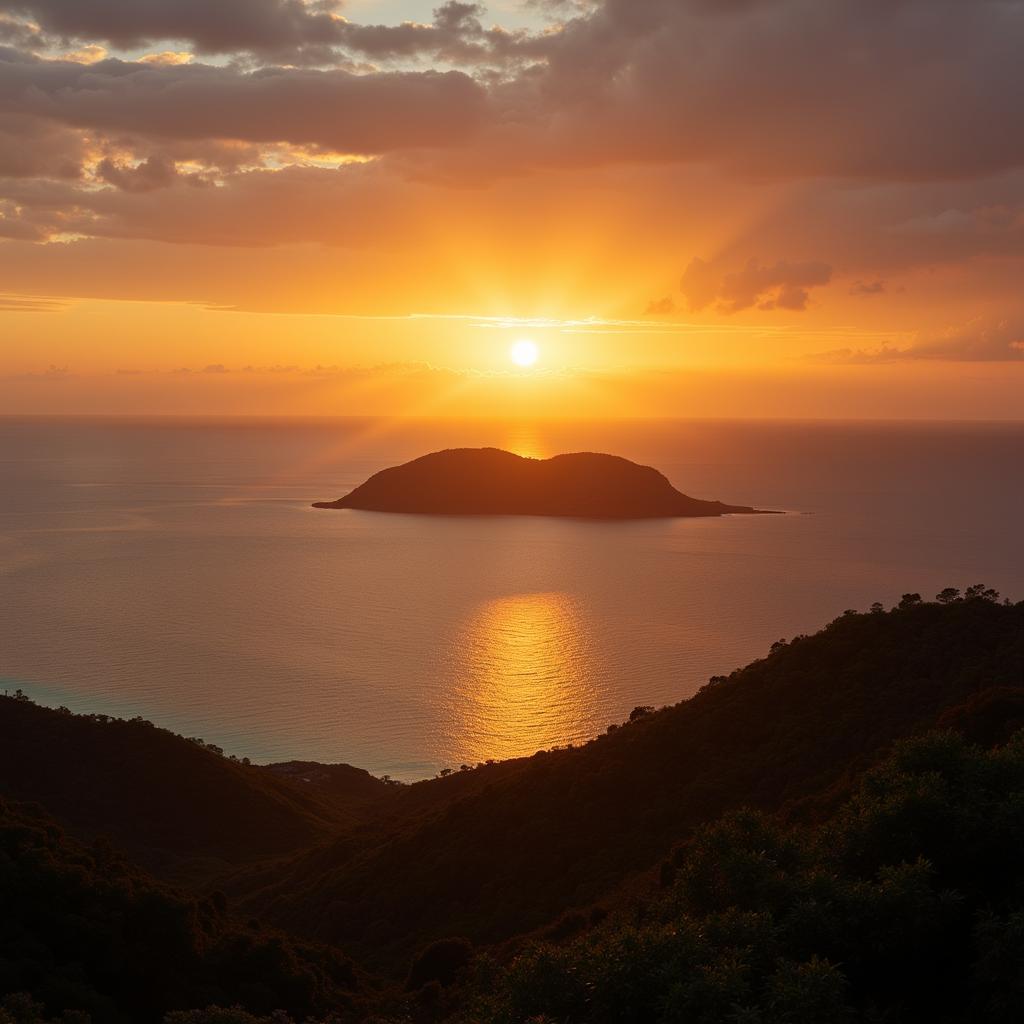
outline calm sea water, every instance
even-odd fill
[[[641,703],[661,705],[690,695],[709,678],[760,656],[775,639],[815,630],[847,608],[897,600],[901,593],[984,582],[1019,600],[1024,595],[1024,427],[1016,425],[854,425],[680,422],[547,424],[326,422],[210,423],[0,420],[0,678],[43,702],[147,719],[260,761],[294,758],[343,761],[408,780],[449,767],[591,737]],[[682,490],[695,496],[789,510],[793,515],[613,523],[524,518],[438,518],[310,509],[310,501],[337,497],[379,469],[443,447],[495,445],[537,457],[577,450],[607,450],[659,468]]]

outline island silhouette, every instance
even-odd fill
[[[334,501],[315,502],[313,507],[425,514],[472,515],[526,515],[613,519],[720,516],[727,514],[759,514],[765,510],[693,498],[676,490],[665,476],[657,470],[615,455],[587,452],[558,455],[548,459],[527,458],[496,448],[460,448],[436,452],[379,472],[345,496]]]

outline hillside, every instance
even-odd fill
[[[349,1011],[360,982],[352,964],[336,950],[295,941],[252,922],[241,926],[230,916],[222,893],[199,899],[163,886],[124,861],[105,844],[85,846],[66,836],[52,820],[35,809],[0,799],[0,1022],[23,1021],[30,1017],[4,1015],[4,995],[24,992],[55,1016],[66,1010],[86,1012],[90,1017],[67,1018],[67,1024],[146,1024],[161,1020],[168,1010],[238,1004],[263,1014],[281,1007],[300,1017],[324,1010]]]
[[[70,828],[87,836],[105,836],[149,866],[181,869],[202,860],[237,862],[275,856],[301,849],[359,819],[376,801],[388,799],[392,789],[363,771],[346,766],[320,766],[313,777],[288,765],[261,767],[247,765],[139,719],[128,721],[43,708],[23,699],[0,696],[0,795],[16,800],[38,802]]]
[[[728,1021],[756,1024],[1012,1024],[1024,1018],[1024,879],[1019,868],[1024,819],[1024,731],[1004,747],[986,752],[947,732],[902,741],[892,755],[867,775],[849,801],[822,827],[786,827],[770,816],[742,810],[703,827],[662,866],[660,884],[602,923],[564,922],[558,935],[525,944],[505,963],[481,956],[443,980],[462,979],[444,995],[444,1011],[460,1024],[504,1024],[542,1020],[550,1024],[718,1024]]]
[[[875,762],[894,740],[958,719],[961,726],[977,717],[961,707],[984,698],[994,686],[1018,690],[1024,683],[1024,604],[1003,605],[979,597],[947,604],[907,601],[897,610],[844,615],[816,635],[777,645],[769,656],[714,682],[689,701],[640,718],[578,749],[554,751],[408,787],[360,834],[297,856],[288,869],[236,878],[231,885],[246,902],[283,926],[336,942],[385,969],[399,969],[418,944],[453,933],[487,944],[542,926],[567,909],[600,901],[638,871],[647,870],[700,824],[742,804],[810,821],[824,816],[848,793],[858,774]]]
[[[78,836],[106,836],[177,878],[189,864],[200,895],[177,893],[125,862],[109,848],[66,836],[42,811],[0,800],[0,993],[28,991],[52,1012],[83,1007],[98,1021],[156,1021],[168,1009],[237,1003],[260,1015],[281,1006],[296,1019],[336,1011],[344,1018],[430,1021],[452,1013],[468,1021],[515,1023],[542,1014],[564,1021],[721,1021],[722,1006],[752,1006],[744,1020],[963,1021],[980,1004],[976,1019],[1012,1021],[1019,888],[1016,853],[1020,845],[1020,740],[1003,754],[982,754],[949,737],[913,742],[882,768],[893,742],[943,727],[985,746],[1003,744],[1024,722],[1024,604],[1002,604],[974,587],[967,598],[926,604],[910,594],[897,609],[845,614],[817,634],[774,645],[769,656],[711,683],[692,699],[659,711],[638,708],[631,721],[581,748],[551,751],[408,786],[388,786],[351,768],[298,762],[264,768],[244,765],[145,723],[76,716],[13,699],[0,700],[2,790],[38,801]],[[922,952],[903,973],[919,980],[951,949],[937,996],[904,1013],[908,986],[883,961],[917,942]],[[252,1024],[246,1015],[195,1014],[173,1024]],[[363,983],[346,956],[392,978],[391,987]],[[422,954],[408,979],[418,996],[397,991],[417,950],[462,935]],[[997,1003],[970,978],[992,976]],[[489,947],[498,961],[470,954]]]
[[[426,455],[403,465],[382,470],[340,500],[314,503],[314,507],[428,514],[497,515],[533,515],[601,518],[701,517],[758,511],[752,508],[696,499],[678,492],[659,471],[616,456],[594,453],[565,454],[544,460],[525,458],[497,448],[447,450]]]

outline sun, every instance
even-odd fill
[[[539,349],[536,343],[531,340],[525,339],[519,339],[511,347],[509,351],[509,356],[513,363],[524,368],[532,366],[537,360],[539,356]]]

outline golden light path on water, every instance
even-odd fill
[[[1024,435],[1019,425],[825,425],[750,423],[391,422],[5,421],[0,416],[0,448],[9,458],[0,503],[0,689],[20,687],[44,704],[149,720],[259,762],[306,760],[348,763],[410,782],[443,768],[587,739],[624,720],[635,705],[673,703],[693,694],[709,678],[761,657],[776,638],[817,630],[842,609],[894,603],[910,588],[926,594],[980,580],[1015,598],[1024,592],[1024,483],[1018,470]],[[696,495],[809,511],[815,515],[609,522],[537,517],[425,517],[312,509],[309,502],[345,493],[379,470],[428,452],[467,445],[500,447],[539,459],[575,450],[616,452],[664,471],[675,484]]]
[[[589,716],[594,700],[588,656],[581,643],[581,622],[571,599],[565,594],[549,592],[503,596],[482,604],[467,624],[455,659],[460,663],[458,691],[453,702],[452,738],[466,763],[522,756],[566,742],[567,737],[586,737],[592,728]]]

